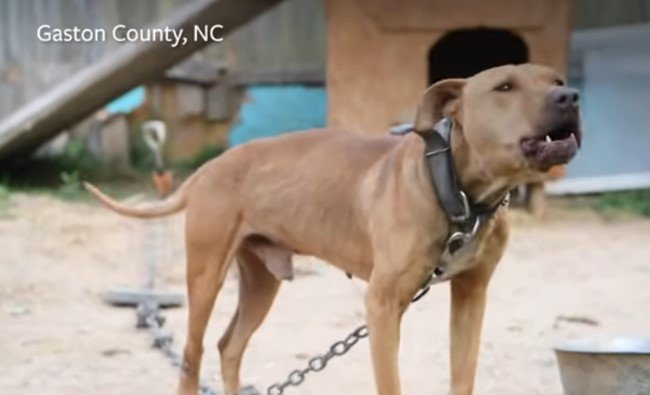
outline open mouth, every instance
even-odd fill
[[[548,171],[552,166],[566,164],[574,157],[581,145],[581,134],[579,125],[575,123],[565,123],[542,135],[523,138],[520,143],[524,154],[536,168],[542,171]]]

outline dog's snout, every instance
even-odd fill
[[[551,92],[550,97],[550,101],[553,106],[559,109],[566,110],[573,109],[577,108],[579,101],[579,94],[578,90],[573,88],[567,87],[557,87]]]

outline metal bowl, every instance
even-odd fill
[[[580,339],[567,342],[555,348],[563,387],[566,395],[650,395],[650,338],[617,337],[608,339]]]

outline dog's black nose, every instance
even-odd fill
[[[564,110],[574,109],[577,108],[579,100],[579,93],[577,89],[561,86],[563,87],[558,87],[553,90],[550,95],[550,101],[556,108]]]

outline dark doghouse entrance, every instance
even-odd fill
[[[432,46],[428,54],[429,72],[429,83],[433,83],[446,78],[466,78],[486,69],[506,64],[519,64],[528,62],[528,47],[520,37],[510,31],[501,29],[478,28],[453,31],[444,36]]]

